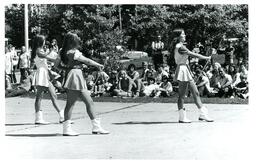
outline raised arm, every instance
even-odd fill
[[[45,58],[50,61],[55,62],[56,58],[55,58],[48,56],[50,53],[49,51],[49,53],[45,53],[42,49],[38,49],[40,50],[37,50],[37,53],[38,57],[43,58]]]

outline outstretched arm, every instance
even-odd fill
[[[183,46],[179,48],[179,53],[182,54],[187,54],[187,55],[201,59],[210,60],[211,59],[210,55],[209,57],[201,55],[201,54],[193,52],[188,49],[184,46]]]
[[[79,52],[79,51],[75,53],[74,59],[88,65],[94,66],[99,68],[103,68],[103,65],[100,64],[90,59],[83,56],[81,52]]]

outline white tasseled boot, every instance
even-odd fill
[[[184,107],[183,109],[180,109],[179,112],[179,123],[191,123],[191,120],[188,119],[186,115],[186,111]]]
[[[65,120],[67,121],[63,122],[63,136],[77,136],[80,134],[72,130],[71,125],[71,123],[72,125],[71,120]]]
[[[63,123],[64,121],[64,110],[61,110],[59,113],[59,123]]]
[[[92,133],[95,134],[109,134],[109,131],[104,130],[101,126],[100,121],[100,119],[98,118],[93,119],[95,120],[91,120],[93,128],[92,129]]]
[[[203,106],[203,108],[202,106],[199,110],[200,113],[199,120],[209,122],[213,122],[214,120],[209,117],[208,114],[208,109],[207,108]]]
[[[41,110],[35,113],[35,124],[40,124],[44,125],[45,124],[49,124],[49,122],[45,121],[43,118],[43,114]]]

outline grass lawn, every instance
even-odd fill
[[[111,97],[98,97],[92,99],[96,102],[115,102],[134,103],[147,103],[151,102],[162,103],[177,103],[177,94],[174,95],[168,98],[156,98],[146,97],[130,98]],[[202,97],[201,99],[203,103],[208,104],[248,104],[248,99],[244,99],[236,98],[232,99],[228,98],[216,98],[218,97],[210,98],[206,98]],[[28,94],[20,96],[20,97],[24,97],[35,98],[35,94],[33,93],[28,93]],[[194,103],[194,101],[192,97],[189,97],[185,99],[185,103]],[[59,94],[58,97],[58,99],[62,100],[66,100],[66,94]],[[45,93],[44,98],[46,99],[50,99],[49,95]]]

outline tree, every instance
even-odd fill
[[[23,46],[25,44],[24,41],[24,5],[20,4],[15,4],[13,5],[5,6],[5,24],[9,26],[10,27],[6,33],[5,32],[5,37],[10,39],[12,45],[19,47]]]

